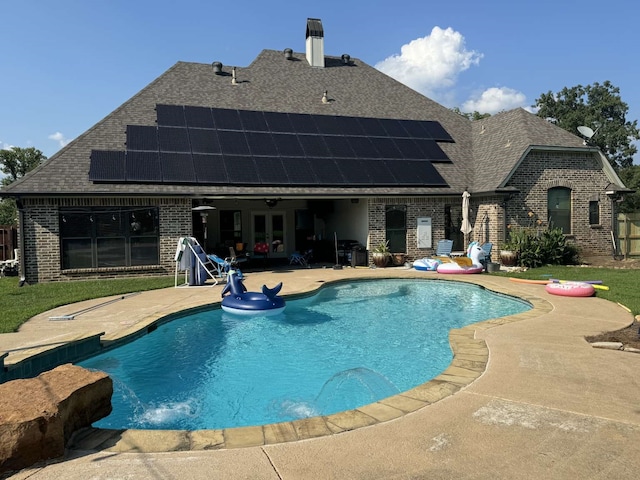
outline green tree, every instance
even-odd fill
[[[619,171],[618,174],[621,179],[627,188],[636,190],[636,193],[630,195],[626,195],[624,200],[619,207],[619,211],[622,213],[640,212],[640,165],[632,165]]]
[[[487,113],[481,113],[477,111],[469,112],[463,112],[457,107],[453,107],[452,111],[469,119],[470,120],[480,120],[491,116],[491,114]]]
[[[565,87],[558,93],[549,92],[540,95],[533,107],[539,108],[537,115],[548,120],[566,130],[577,135],[577,127],[583,125],[591,128],[597,133],[589,140],[589,144],[596,146],[606,155],[612,165],[616,170],[631,166],[633,162],[633,157],[638,148],[631,142],[640,139],[637,120],[627,122],[628,105],[621,100],[619,88],[612,85],[608,80],[602,84],[597,83],[585,86],[579,85],[569,88]]]
[[[41,151],[33,147],[25,148],[13,147],[12,149],[0,150],[0,170],[6,175],[2,180],[2,185],[8,185],[25,175],[26,173],[35,168],[47,159]],[[0,202],[0,225],[16,225],[17,221],[17,210],[14,199],[4,198]],[[0,197],[2,192],[0,190]]]

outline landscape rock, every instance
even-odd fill
[[[41,374],[37,378],[14,380],[0,385],[0,473],[24,468],[40,461],[62,456],[66,445],[74,431],[86,427],[111,413],[112,380],[103,372],[90,371],[73,365],[67,364]]]

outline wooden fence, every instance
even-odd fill
[[[640,256],[640,213],[630,213],[624,214],[618,214],[618,252],[625,257],[633,257]]]

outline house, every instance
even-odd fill
[[[452,238],[458,251],[465,248],[461,231],[462,193],[470,192],[472,239],[500,244],[512,226],[555,224],[588,254],[609,254],[614,199],[625,188],[602,153],[573,135],[519,108],[473,122],[398,82],[351,55],[329,56],[324,53],[324,32],[320,19],[307,19],[305,52],[263,50],[248,67],[179,62],[32,172],[4,189],[1,195],[16,198],[19,207],[22,274],[30,282],[173,273],[177,239],[194,234],[209,252],[230,246],[251,251],[256,244],[267,244],[269,258],[285,258],[295,251],[331,249],[335,238],[356,241],[371,248],[388,239],[391,250],[415,259],[430,255],[439,239]]]

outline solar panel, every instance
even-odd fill
[[[286,113],[268,112],[263,112],[263,116],[271,132],[280,132],[289,133],[294,132],[293,126]]]
[[[431,138],[431,132],[426,129],[422,127],[422,122],[418,121],[410,120],[399,120],[399,122],[402,126],[412,138]]]
[[[343,185],[347,183],[339,169],[338,169],[335,161],[331,158],[308,158],[309,163],[313,172],[318,180],[319,184],[330,185]]]
[[[426,187],[443,186],[447,185],[442,177],[431,163],[427,161],[403,160],[396,160],[392,162],[386,162],[393,176],[398,184],[407,185],[421,185]]]
[[[218,129],[233,130],[241,130],[243,129],[238,112],[237,110],[227,109],[223,109],[213,108],[212,111],[215,127]]]
[[[262,184],[275,185],[287,184],[287,177],[284,166],[280,158],[275,157],[254,158],[257,174]]]
[[[318,128],[318,132],[323,135],[338,135],[342,133],[340,129],[339,125],[336,120],[337,117],[330,115],[316,115],[314,119],[316,124]]]
[[[273,133],[272,138],[275,144],[277,149],[280,156],[296,157],[298,156],[302,157],[306,155],[305,154],[303,149],[298,140],[297,135],[291,134],[287,134]]]
[[[378,119],[387,133],[388,136],[393,137],[408,137],[409,135],[399,121],[394,119]]]
[[[240,131],[234,131],[218,130],[218,137],[223,154],[240,155],[249,155],[249,150],[244,132]]]
[[[454,141],[438,122],[413,120],[272,112],[160,104],[156,106],[158,126],[127,126],[127,152],[92,152],[89,176],[94,181],[117,181],[177,183],[271,185],[447,185],[430,162],[452,162],[435,141]]]
[[[225,184],[229,183],[228,178],[224,164],[222,155],[212,155],[194,154],[192,157],[196,182],[202,184]]]
[[[335,157],[355,157],[356,155],[353,149],[351,148],[349,138],[341,136],[327,136],[323,137],[326,144],[331,155]]]
[[[287,184],[294,185],[317,185],[319,182],[312,170],[309,162],[306,158],[296,157],[297,158],[289,157],[280,157],[286,174]]]
[[[309,135],[299,134],[298,139],[307,157],[326,157],[330,156],[329,151],[322,137],[317,135]]]
[[[186,126],[183,106],[175,105],[166,105],[158,104],[156,106],[157,124],[160,126]]]
[[[368,174],[365,162],[359,159],[351,158],[343,158],[339,159],[336,159],[336,164],[346,182],[353,185],[367,185],[372,184],[372,181]]]
[[[160,163],[163,183],[195,183],[196,179],[195,175],[194,166],[191,154],[184,153],[160,152]]]
[[[412,159],[424,159],[424,155],[421,149],[419,149],[415,142],[409,138],[397,138],[393,140],[396,146],[400,151],[403,158]]]
[[[431,134],[431,138],[437,141],[450,142],[454,142],[453,138],[449,134],[439,122],[433,121],[423,121],[423,125]]]
[[[153,126],[147,126],[127,125],[126,132],[126,144],[127,150],[158,151],[158,136],[157,127]]]
[[[372,118],[366,118],[358,117],[357,120],[363,130],[365,135],[370,137],[377,136],[387,136],[387,133],[378,119]]]
[[[381,160],[365,160],[364,165],[373,184],[377,186],[383,186],[393,184],[395,180],[391,173],[391,172],[385,161]]]
[[[126,151],[125,168],[125,175],[126,181],[133,182],[162,182],[162,177],[160,167],[159,152]]]
[[[415,143],[422,151],[425,158],[433,162],[446,163],[452,163],[446,154],[438,144],[434,140],[420,139],[414,139]]]
[[[263,112],[255,111],[239,110],[238,112],[242,126],[245,131],[269,131],[269,127],[264,119]]]
[[[251,157],[247,156],[233,155],[223,155],[223,159],[230,183],[237,184],[259,184],[260,181],[254,161]]]
[[[301,133],[318,134],[318,128],[315,123],[312,115],[306,114],[289,113],[288,116],[293,126],[293,130],[297,133]]]
[[[348,141],[351,147],[354,151],[357,157],[362,158],[379,158],[380,154],[377,150],[372,143],[369,138],[365,137],[345,137]]]
[[[92,181],[125,181],[125,151],[104,151],[92,150],[90,158],[89,179]]]
[[[377,137],[373,137],[369,139],[373,145],[379,153],[379,158],[384,158],[393,159],[402,158],[402,155],[391,138]]]
[[[190,152],[191,150],[188,136],[186,128],[166,127],[160,126],[162,127],[158,127],[158,132],[160,151],[171,152]]]
[[[363,128],[360,123],[358,118],[354,117],[350,117],[336,116],[334,119],[337,127],[341,135],[356,135],[361,136],[365,135]]]
[[[278,151],[270,133],[252,132],[245,132],[246,139],[249,147],[250,153],[254,156],[267,156],[278,157]]]
[[[217,131],[209,129],[189,128],[188,131],[189,139],[191,146],[191,151],[194,153],[222,153],[218,139]]]
[[[186,122],[187,127],[210,128],[210,129],[214,128],[214,124],[211,109],[207,107],[185,106],[184,110]]]

